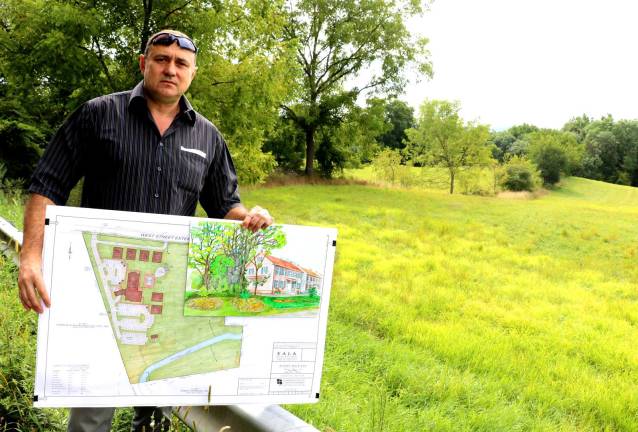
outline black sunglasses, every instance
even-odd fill
[[[183,36],[177,36],[173,34],[167,33],[160,33],[153,38],[150,43],[152,45],[156,45],[169,46],[177,41],[179,47],[197,53],[198,49],[194,43],[190,38]]]

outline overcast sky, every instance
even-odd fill
[[[435,78],[408,87],[406,94],[402,98],[416,108],[426,99],[445,99],[461,101],[463,119],[479,120],[497,130],[526,122],[542,127],[559,128],[570,118],[585,113],[596,118],[609,113],[616,119],[638,119],[638,0],[436,0],[422,18],[410,24],[410,28],[428,37]]]

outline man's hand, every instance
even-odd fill
[[[260,229],[264,229],[271,225],[274,221],[274,220],[267,210],[262,208],[258,206],[255,206],[247,213],[243,219],[242,226],[254,232],[258,231]]]
[[[19,296],[22,304],[26,311],[33,310],[40,314],[44,311],[41,302],[41,299],[47,307],[50,307],[50,299],[45,287],[42,275],[40,259],[32,260],[21,259],[18,281],[19,291]]]
[[[36,194],[32,194],[25,208],[23,243],[20,255],[20,266],[18,278],[19,296],[23,307],[27,310],[33,310],[39,313],[43,313],[42,300],[47,307],[50,307],[50,299],[45,286],[42,274],[42,265],[41,261],[44,231],[45,213],[46,205],[52,205],[53,201],[46,197]]]

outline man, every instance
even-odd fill
[[[63,205],[75,184],[83,177],[82,207],[192,216],[199,201],[210,217],[240,220],[245,228],[255,231],[271,225],[273,221],[266,210],[256,207],[249,211],[240,203],[234,167],[224,140],[214,125],[194,110],[184,95],[196,73],[196,46],[190,38],[181,32],[166,29],[150,37],[144,53],[138,60],[144,79],[133,90],[99,97],[84,104],[70,116],[51,141],[37,167],[30,186],[31,197],[26,205],[24,223],[24,237],[18,281],[20,299],[25,309],[43,313],[43,304],[48,308],[51,303],[42,279],[41,260],[46,205]],[[71,409],[68,431],[109,431],[114,409],[111,408]],[[150,430],[151,415],[158,413],[154,408],[137,408],[132,430]]]

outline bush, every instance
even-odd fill
[[[372,167],[377,179],[393,184],[397,183],[405,187],[414,186],[418,180],[409,167],[401,164],[402,157],[399,151],[387,148],[379,153],[374,159],[372,163]]]
[[[503,173],[500,184],[505,189],[511,191],[533,191],[540,185],[540,175],[535,165],[530,161],[524,157],[514,156],[503,166]]]
[[[457,177],[460,193],[467,195],[489,196],[495,194],[490,172],[484,167],[479,166],[469,167],[458,172]]]

